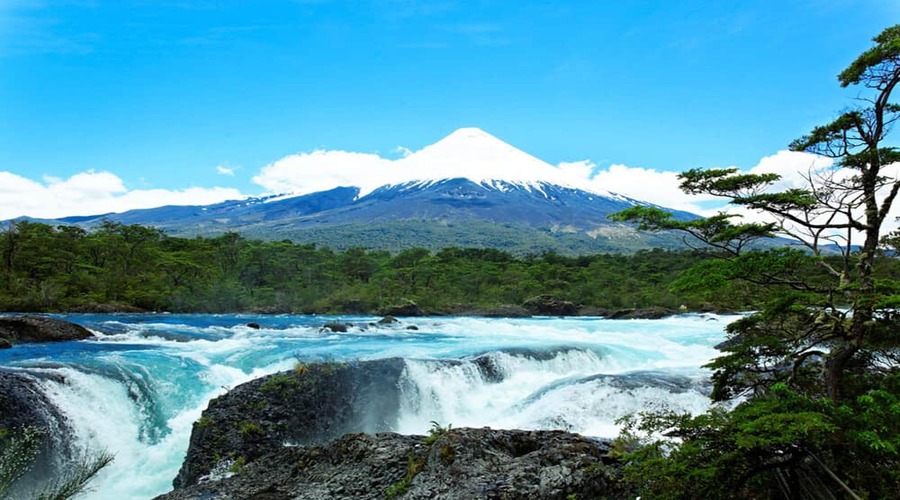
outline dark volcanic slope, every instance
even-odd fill
[[[178,236],[216,235],[231,231],[239,232],[248,237],[272,240],[290,239],[296,242],[309,242],[340,249],[356,246],[393,251],[416,247],[437,250],[448,246],[497,248],[519,254],[553,251],[565,254],[580,254],[607,251],[633,251],[644,248],[681,246],[680,239],[671,235],[639,232],[629,226],[610,222],[607,215],[640,203],[629,198],[603,196],[578,189],[543,183],[538,187],[499,181],[481,184],[462,178],[428,182],[416,182],[382,187],[360,198],[358,188],[343,187],[307,195],[285,198],[257,198],[205,206],[171,206],[90,217],[59,219],[64,223],[93,227],[105,220],[127,224],[151,225]],[[679,211],[676,216],[688,219],[692,214]]]

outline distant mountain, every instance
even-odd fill
[[[394,178],[370,192],[347,186],[310,194],[273,196],[225,202],[206,206],[169,206],[88,217],[61,218],[58,222],[90,227],[104,220],[155,226],[177,236],[214,235],[233,230],[254,238],[311,242],[340,249],[356,246],[394,251],[412,247],[437,249],[449,246],[474,246],[499,248],[515,253],[538,253],[551,250],[566,254],[637,250],[642,248],[682,246],[680,237],[669,234],[653,234],[636,231],[633,227],[607,220],[608,214],[645,202],[600,190],[474,127],[457,130],[440,141],[395,162]],[[678,218],[693,218],[693,214],[675,211]]]

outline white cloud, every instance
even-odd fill
[[[363,195],[380,186],[433,176],[435,165],[412,161],[421,156],[421,152],[411,152],[405,148],[396,148],[404,157],[395,160],[384,158],[376,154],[331,150],[319,150],[287,156],[262,168],[252,180],[272,194],[303,194],[330,189],[340,186],[357,186]],[[601,168],[589,160],[559,163],[554,169],[560,178],[573,179],[575,185],[602,193],[612,192],[665,207],[705,215],[712,215],[722,210],[739,211],[737,207],[728,207],[723,199],[707,196],[693,196],[683,193],[679,188],[678,172],[667,171],[617,164]],[[763,158],[749,173],[773,172],[782,175],[782,179],[774,188],[802,187],[802,175],[811,169],[830,166],[831,160],[809,154],[785,151]],[[464,176],[462,167],[454,172]]]
[[[560,168],[585,176],[589,179],[589,185],[597,189],[603,189],[673,209],[683,210],[706,216],[724,212],[742,215],[742,222],[773,222],[772,218],[766,214],[726,204],[724,199],[710,196],[687,195],[679,189],[678,173],[616,164],[599,169],[589,161],[560,164]],[[855,173],[847,169],[833,170],[833,159],[802,152],[780,151],[772,155],[762,158],[758,164],[745,172],[754,174],[775,173],[782,177],[770,186],[769,191],[781,191],[792,188],[808,189],[807,176],[831,172],[836,180],[845,179]],[[885,221],[883,233],[897,228],[895,217],[900,211],[900,207],[895,202],[895,208]],[[883,169],[883,174],[900,179],[900,164],[895,164]],[[859,235],[854,235],[854,243],[859,243]],[[861,217],[861,213],[854,216]]]
[[[220,175],[230,176],[234,176],[235,172],[234,168],[229,167],[222,165],[220,165],[216,167],[216,172]]]
[[[807,187],[806,176],[811,172],[819,171],[830,168],[833,164],[833,159],[808,153],[783,150],[773,155],[765,157],[754,167],[748,171],[752,174],[774,173],[781,176],[780,180],[772,185],[771,189],[780,191],[791,188],[800,188]]]
[[[91,215],[167,205],[199,205],[216,203],[230,199],[239,199],[247,197],[235,189],[218,187],[208,188],[193,187],[181,190],[147,189],[129,190],[118,176],[109,172],[97,172],[90,170],[64,179],[46,176],[39,182],[10,172],[0,171],[0,220],[24,216],[40,218],[55,218],[76,215]]]
[[[196,187],[178,190],[150,189],[128,189],[121,178],[112,173],[91,170],[63,179],[46,176],[39,181],[0,170],[0,220],[23,216],[50,218],[75,215],[88,215],[170,205],[202,205],[246,197],[235,189],[218,187],[206,188]],[[365,194],[380,186],[438,175],[461,174],[456,161],[442,170],[426,161],[412,161],[422,154],[399,148],[402,158],[388,159],[375,154],[342,151],[320,150],[288,156],[263,167],[252,180],[271,194],[302,194],[332,189],[339,186],[357,186]],[[677,172],[617,164],[601,167],[589,160],[559,163],[556,168],[546,166],[561,178],[572,179],[576,185],[599,192],[612,192],[665,207],[705,215],[726,211],[743,215],[745,221],[765,221],[761,214],[727,205],[723,199],[707,196],[690,196],[680,190]],[[805,188],[808,174],[831,169],[831,159],[804,153],[781,151],[762,159],[746,173],[777,173],[782,177],[771,189]],[[215,168],[220,175],[234,175],[234,168],[222,164]],[[895,227],[894,217],[886,219],[891,229]],[[837,176],[850,175],[845,171],[836,171]]]
[[[728,207],[723,199],[705,195],[687,195],[679,189],[680,181],[678,177],[679,172],[657,170],[620,164],[613,164],[604,168],[599,168],[589,160],[559,164],[559,168],[589,180],[589,185],[595,189],[603,189],[639,200],[653,203],[664,207],[692,212],[702,215],[712,215],[722,210],[734,211],[735,207]],[[833,163],[830,159],[811,154],[787,151],[780,151],[773,155],[765,157],[754,167],[747,172],[756,174],[765,173],[776,173],[782,176],[781,180],[773,185],[772,189],[782,190],[792,187],[805,187],[803,176],[813,169],[828,168]]]
[[[580,179],[591,179],[599,168],[591,160],[582,160],[582,161],[568,162],[562,162],[557,165],[558,168],[567,175],[571,175]]]
[[[380,186],[394,182],[397,177],[396,169],[391,168],[394,162],[374,154],[349,152],[333,150],[317,150],[312,152],[291,155],[263,167],[252,180],[270,193],[276,194],[293,193],[302,194],[326,190],[341,186],[353,186],[360,187],[364,193]]]
[[[589,162],[582,162],[582,172],[587,174],[589,185],[595,189],[602,189],[643,201],[650,202],[668,208],[688,211],[700,214],[713,213],[704,203],[714,199],[710,197],[701,197],[685,195],[678,187],[680,183],[677,177],[678,172],[662,171],[619,164],[613,164],[605,168],[598,168]],[[570,169],[572,164],[568,164],[565,168]]]

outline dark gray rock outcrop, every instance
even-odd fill
[[[13,344],[20,342],[53,342],[79,340],[93,337],[92,333],[84,327],[67,321],[41,316],[12,316],[10,317],[0,317],[0,338],[6,339]]]
[[[577,305],[569,301],[563,300],[550,295],[541,295],[528,299],[523,303],[523,307],[527,310],[537,315],[554,316],[572,316],[577,314],[578,310]]]
[[[295,369],[260,378],[234,388],[227,394],[211,401],[199,420],[194,425],[186,458],[173,484],[176,488],[190,486],[225,462],[241,457],[247,464],[286,443],[313,444],[329,441],[349,432],[382,432],[396,428],[399,397],[397,382],[405,366],[402,359],[390,358],[380,360],[346,363],[299,364]]]
[[[325,323],[321,328],[321,331],[325,332],[340,333],[346,333],[349,327],[354,326],[350,323],[346,323],[335,321]]]
[[[629,309],[625,309],[614,311],[605,316],[608,319],[659,319],[679,314],[679,312],[671,309],[660,307],[648,307],[650,308]]]
[[[390,325],[399,323],[399,321],[396,317],[389,315],[382,317],[377,323],[379,325]]]
[[[275,447],[249,465],[233,468],[234,476],[209,480],[156,498],[160,500],[255,498],[271,500],[341,498],[368,499],[396,498],[413,499],[553,499],[580,498],[627,498],[627,493],[615,488],[615,469],[610,465],[608,444],[561,431],[539,431],[472,429],[442,430],[429,438],[388,433],[374,434],[349,434],[323,445],[304,447]]]

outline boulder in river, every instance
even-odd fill
[[[238,386],[226,394],[212,400],[193,428],[186,457],[174,483],[175,488],[190,486],[222,464],[242,456],[247,464],[287,442],[298,444],[313,444],[325,442],[349,432],[372,432],[387,431],[396,428],[399,400],[398,380],[405,366],[401,358],[389,358],[355,363],[338,362],[307,364],[298,363],[295,369],[263,377]]]
[[[94,336],[90,331],[79,325],[67,321],[41,316],[11,316],[7,317],[0,317],[0,339],[5,339],[14,344],[18,342],[53,342],[79,340],[90,338]]]

